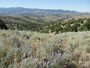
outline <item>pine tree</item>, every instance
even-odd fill
[[[1,19],[0,20],[0,29],[9,29],[7,27]]]

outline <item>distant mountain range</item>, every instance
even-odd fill
[[[27,8],[17,7],[14,7],[10,8],[0,8],[0,15],[9,15],[7,14],[11,15],[15,15],[26,16],[30,16],[42,19],[46,21],[54,21],[58,20],[62,18],[66,18],[74,16],[86,16],[84,15],[89,16],[90,16],[90,13],[83,13],[75,11],[64,10],[60,9],[56,10],[57,9],[53,10],[55,9],[39,9]]]
[[[17,7],[14,7],[10,8],[0,8],[0,14],[12,14],[25,13],[41,13],[39,12],[44,13],[62,13],[60,12],[68,13],[66,12],[71,13],[76,13],[76,11],[72,11],[59,9],[60,10],[47,9],[35,9],[27,8]]]

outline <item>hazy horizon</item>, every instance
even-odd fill
[[[29,8],[42,9],[49,9],[53,10],[51,9],[60,10],[58,9],[67,10],[73,11],[84,12],[90,12],[90,10],[89,5],[90,7],[89,3],[90,1],[88,0],[67,0],[69,1],[65,0],[37,0],[39,1],[33,0],[18,0],[20,1],[16,0],[6,0],[8,1],[4,0],[0,0],[0,8],[5,8],[16,7]]]

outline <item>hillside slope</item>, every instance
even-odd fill
[[[7,30],[9,31],[1,30],[0,31],[0,67],[3,68],[9,68],[14,67],[19,68],[23,67],[24,68],[40,68],[38,67],[46,68],[50,67],[51,68],[89,68],[90,64],[90,58],[89,60],[90,56],[90,32],[76,32],[78,33],[72,32],[59,34],[55,35],[51,33],[51,34],[40,33],[27,31],[15,31]]]
[[[53,32],[57,33],[66,32],[72,32],[85,31],[89,31],[90,29],[90,16],[75,16],[77,17],[64,18],[52,23],[50,23],[43,27],[42,28],[40,31],[41,32],[47,32],[45,33]]]
[[[41,24],[42,26],[44,22],[43,20],[40,20],[36,18],[27,16],[23,16],[11,15],[0,15],[0,17],[5,24],[6,24],[9,29],[17,30],[15,29],[20,30],[37,30],[37,28],[41,26]],[[42,23],[42,22],[43,22],[43,23]]]
[[[47,33],[52,32],[50,33],[56,32],[54,33],[68,32],[72,32],[85,31],[89,31],[90,29],[90,16],[79,16],[67,18],[60,19],[56,21],[47,22],[42,19],[32,17],[28,16],[24,16],[12,15],[0,15],[0,17],[5,24],[8,28],[8,29],[15,30],[25,30],[29,31],[30,30],[40,32]]]

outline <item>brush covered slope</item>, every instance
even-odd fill
[[[56,35],[52,33],[47,34],[43,33],[40,33],[28,31],[24,31],[8,30],[9,31],[4,30],[0,30],[0,67],[3,68],[89,68],[90,66],[90,32],[71,32],[59,34]]]
[[[57,21],[53,21],[53,20],[49,22],[45,21],[42,19],[28,16],[24,16],[12,15],[0,15],[0,17],[5,24],[8,28],[8,29],[15,30],[25,30],[30,31],[28,30],[35,31],[45,33],[47,33],[52,32],[50,33],[55,32],[55,33],[68,32],[72,32],[85,31],[89,31],[90,29],[90,16],[79,16],[67,18],[60,19]]]
[[[8,28],[8,29],[15,30],[30,30],[34,31],[38,29],[37,28],[41,26],[41,24],[42,26],[44,22],[44,21],[37,18],[27,16],[23,16],[11,15],[0,15],[0,17],[4,23],[5,23]],[[42,22],[43,22],[43,23],[42,23]]]
[[[48,24],[43,27],[42,28],[40,31],[41,32],[49,33],[50,32],[60,33],[65,32],[72,32],[85,31],[89,31],[90,29],[90,16],[83,16],[79,17],[81,16],[75,16],[77,17],[73,17],[61,19],[55,22],[51,23]]]

